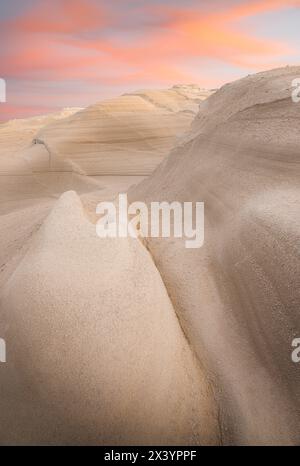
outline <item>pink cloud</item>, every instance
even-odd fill
[[[196,59],[213,60],[235,67],[256,70],[282,65],[283,57],[294,54],[293,46],[279,39],[273,40],[260,37],[253,31],[244,30],[240,22],[251,16],[279,10],[290,7],[300,7],[300,0],[283,1],[279,0],[260,0],[242,1],[238,3],[218,2],[219,10],[213,11],[213,2],[210,9],[168,7],[163,5],[155,8],[144,5],[144,14],[157,19],[157,27],[139,28],[137,36],[122,42],[123,28],[118,25],[123,16],[126,24],[126,13],[121,9],[114,11],[116,4],[111,5],[103,1],[100,6],[91,0],[46,0],[10,22],[0,22],[0,38],[2,43],[6,42],[9,46],[3,50],[2,69],[6,77],[44,81],[85,80],[109,86],[124,84],[140,86],[144,83],[150,83],[202,82],[203,75],[205,82],[209,82],[209,74],[207,70],[192,69],[185,65]],[[212,83],[216,81],[215,76],[210,76]],[[139,4],[139,14],[143,10]]]

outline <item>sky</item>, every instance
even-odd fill
[[[211,89],[249,74],[268,69],[300,63],[300,0],[147,0],[0,0],[0,77],[6,81],[6,103],[0,103],[0,120],[26,117],[58,110],[63,107],[82,107],[133,90],[144,88],[163,88],[182,83],[187,84],[193,83]]]

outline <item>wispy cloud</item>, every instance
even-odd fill
[[[10,0],[15,9],[8,19],[0,21],[0,48],[2,71],[6,78],[35,81],[56,81],[79,80],[87,85],[97,82],[102,88],[109,87],[110,91],[116,86],[129,86],[161,85],[185,81],[222,83],[222,66],[232,67],[233,73],[243,73],[285,64],[287,56],[298,56],[294,46],[279,34],[275,37],[266,37],[247,27],[247,20],[282,10],[300,8],[300,0],[283,1],[279,0],[226,1],[218,0],[209,2],[191,1],[168,2],[125,0],[112,2],[91,0],[35,0],[27,9],[19,10],[18,0]],[[219,62],[219,79],[206,68],[199,65],[193,69],[187,65],[196,60],[207,64],[208,59]]]

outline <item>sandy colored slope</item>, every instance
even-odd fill
[[[181,87],[168,91],[146,91],[120,98],[120,103],[113,101],[87,110],[88,118],[69,118],[64,120],[62,133],[71,139],[65,146],[75,155],[62,154],[62,163],[53,165],[53,152],[37,133],[41,127],[51,121],[52,116],[6,123],[0,127],[0,337],[5,338],[7,346],[7,363],[0,365],[0,444],[206,444],[219,443],[218,414],[213,393],[199,362],[186,341],[161,278],[148,252],[140,242],[133,240],[100,240],[95,233],[95,225],[91,224],[77,195],[70,191],[57,200],[62,192],[75,189],[91,215],[100,199],[113,199],[117,193],[140,181],[141,177],[123,175],[152,169],[191,121],[205,92],[193,86]],[[104,157],[107,149],[109,153],[106,168],[124,176],[85,176],[81,167],[84,161],[96,174],[94,157]],[[44,132],[57,143],[55,128],[61,127],[54,122]],[[104,153],[93,143],[100,138],[108,138]],[[114,157],[114,150],[120,151],[122,158]],[[138,157],[130,158],[132,150]]]
[[[94,190],[97,184],[91,180],[76,175],[68,174],[45,174],[33,173],[26,157],[26,152],[31,145],[33,139],[40,128],[60,119],[66,118],[80,110],[79,108],[67,108],[56,113],[29,118],[12,120],[6,123],[0,124],[0,215],[23,208],[35,203],[43,202],[59,195],[66,190],[71,189],[76,189],[79,193]],[[38,165],[43,165],[45,161],[45,154],[40,151],[37,155],[38,161]]]
[[[189,128],[192,121],[198,110],[199,102],[207,97],[211,92],[192,86],[175,86],[170,89],[153,91],[143,90],[128,94],[96,104],[61,121],[55,122],[41,129],[36,136],[35,140],[36,144],[26,151],[26,157],[34,171],[72,171],[83,174],[92,175],[146,175],[152,172],[174,145],[177,138],[181,137]]]
[[[2,293],[0,317],[2,336],[6,339],[8,350],[8,363],[0,365],[0,399],[1,411],[0,440],[2,444],[181,444],[215,443],[219,441],[216,409],[212,393],[198,362],[186,342],[161,278],[145,248],[137,240],[119,239],[98,239],[94,227],[87,219],[79,199],[74,192],[67,192],[61,197],[44,223],[33,236],[22,260],[6,284]]]
[[[76,108],[67,108],[57,113],[25,119],[12,120],[6,123],[0,124],[0,216],[12,212],[21,211],[25,208],[54,201],[64,192],[68,190],[75,190],[80,195],[95,192],[96,203],[102,198],[114,198],[115,194],[120,190],[126,191],[131,184],[135,184],[142,177],[123,177],[111,179],[84,176],[77,173],[60,171],[49,172],[49,154],[44,145],[37,145],[32,146],[32,142],[41,128],[61,119],[65,119],[82,109]],[[22,222],[22,213],[19,221]],[[33,217],[35,216],[33,208]]]
[[[300,161],[299,157],[300,135],[300,106],[291,100],[292,80],[300,75],[300,67],[289,67],[248,77],[226,86],[201,104],[199,114],[188,137],[149,178],[132,191],[131,199],[143,201],[162,200],[205,201],[205,245],[199,250],[186,250],[181,240],[149,240],[148,245],[163,279],[184,329],[197,355],[203,362],[214,385],[221,413],[222,443],[247,444],[299,444],[300,428],[300,368],[291,359],[291,342],[300,333]]]
[[[33,202],[31,202],[7,213],[1,213],[0,218],[0,290],[11,275],[19,263],[27,249],[29,240],[41,224],[49,212],[51,205],[51,200],[46,199],[42,202],[40,199]]]
[[[62,118],[66,118],[80,110],[80,108],[67,108],[55,113],[33,117],[25,119],[19,119],[11,120],[5,123],[0,123],[0,154],[3,155],[13,154],[22,150],[30,144],[38,130],[44,126]]]
[[[155,91],[140,91],[92,106],[83,111],[77,108],[64,109],[60,112],[26,119],[13,120],[0,125],[0,214],[25,207],[42,199],[55,198],[65,191],[74,189],[80,194],[101,191],[100,198],[113,197],[119,189],[123,190],[135,181],[128,176],[151,172],[174,143],[177,136],[181,135],[188,127],[198,109],[199,102],[211,92],[192,86],[175,86],[171,90]],[[108,179],[88,178],[85,173],[105,175],[110,174],[125,177],[107,187]]]
[[[112,180],[104,178],[97,179],[70,172],[55,172],[43,171],[44,166],[49,163],[49,154],[45,151],[45,147],[36,145],[35,158],[35,167],[41,167],[41,171],[32,171],[31,160],[27,158],[27,154],[38,131],[41,127],[59,119],[66,118],[80,109],[70,108],[54,114],[45,115],[22,120],[13,120],[0,125],[0,289],[18,264],[24,253],[29,238],[39,226],[51,208],[53,204],[62,193],[69,190],[75,190],[78,194],[83,196],[86,205],[94,207],[100,198],[113,198],[119,190],[127,190],[129,185],[136,183],[135,178],[123,176]],[[86,198],[87,193],[94,193]]]

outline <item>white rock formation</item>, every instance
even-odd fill
[[[160,271],[185,332],[214,385],[218,400],[223,444],[298,444],[300,432],[300,367],[291,361],[292,341],[300,333],[300,218],[299,214],[300,196],[300,107],[291,98],[293,79],[300,76],[300,67],[288,67],[251,76],[223,87],[200,105],[200,111],[187,138],[176,148],[151,177],[131,191],[131,200],[205,201],[205,245],[199,250],[186,250],[181,240],[148,240],[148,246]]]

